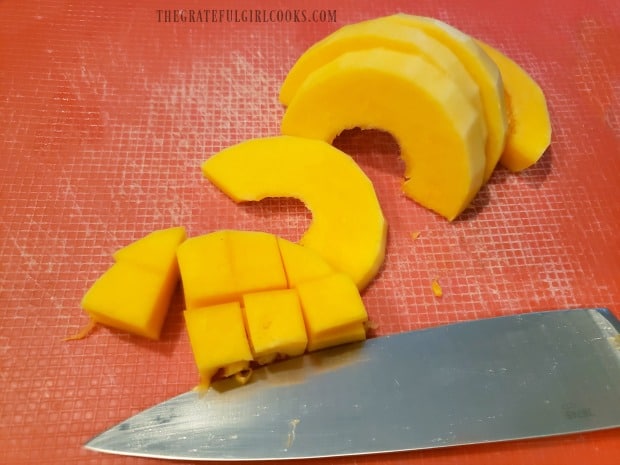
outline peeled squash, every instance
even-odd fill
[[[550,144],[551,128],[545,98],[539,86],[521,67],[500,52],[446,23],[434,18],[397,13],[344,26],[309,47],[295,62],[281,86],[279,99],[287,108],[281,123],[281,134],[318,139],[331,143],[341,131],[355,127],[387,131],[397,140],[406,166],[404,188],[405,195],[452,221],[464,210],[480,188],[489,180],[499,162],[513,171],[520,171],[535,163]],[[424,94],[440,106],[443,118],[429,111]],[[457,97],[449,96],[441,81],[450,81]],[[471,107],[481,121],[472,122]],[[478,172],[480,162],[483,166],[480,182]],[[469,109],[460,102],[464,99],[470,104]],[[446,136],[456,132],[456,139]],[[478,153],[482,143],[483,156]]]
[[[253,358],[246,335],[242,311],[239,302],[230,302],[211,306],[191,309],[184,311],[184,317],[194,357],[200,376],[202,386],[207,387],[213,377],[220,373],[224,377],[233,375],[248,369]]]
[[[92,285],[83,298],[81,304],[92,320],[98,323],[152,339],[158,339],[174,291],[179,279],[179,271],[176,256],[176,250],[186,237],[185,228],[177,227],[154,232],[116,252],[114,256],[116,263],[108,270]]]
[[[243,312],[248,338],[255,358],[259,364],[269,363],[279,357],[292,357],[300,355],[305,352],[308,340],[301,305],[297,291],[293,289],[283,289],[281,290],[267,291],[247,294],[243,295]]]
[[[500,159],[501,164],[514,172],[519,172],[531,166],[538,161],[550,144],[551,140],[551,124],[545,97],[540,87],[532,77],[520,66],[514,61],[496,49],[485,43],[478,41],[479,45],[497,65],[501,74],[504,86],[509,125],[505,149]]]
[[[283,288],[287,287],[287,279],[280,257],[278,242],[276,236],[268,233],[230,230],[220,230],[212,233],[189,238],[180,246],[177,253],[182,278],[186,309],[198,308],[240,299],[244,293]]]
[[[202,385],[207,386],[214,377],[238,374],[257,364],[269,363],[277,358],[298,356],[306,351],[366,339],[365,323],[368,317],[356,284],[348,274],[336,272],[312,250],[274,235],[255,231],[221,230],[188,239],[178,250],[179,267],[186,297],[185,320]],[[244,266],[250,262],[254,273],[266,279],[253,281],[249,287]],[[269,276],[285,276],[284,282],[273,282]],[[226,277],[224,281],[217,281],[218,274]]]
[[[320,140],[331,143],[342,130],[358,127],[365,129],[379,129],[389,132],[398,142],[405,165],[403,189],[406,195],[451,221],[469,205],[482,184],[485,164],[484,131],[480,113],[463,94],[453,81],[423,59],[409,54],[376,48],[343,54],[315,71],[307,78],[292,100],[282,119],[281,128],[283,134]]]
[[[365,288],[377,273],[384,260],[387,234],[387,225],[371,181],[350,156],[324,142],[301,137],[277,136],[248,140],[227,148],[209,157],[202,165],[203,174],[216,186],[236,202],[256,201],[269,197],[291,197],[302,201],[312,213],[312,222],[298,243],[314,251],[334,269],[349,274],[360,290]]]
[[[382,21],[370,20],[344,26],[313,45],[301,55],[288,73],[281,87],[279,96],[281,103],[288,106],[307,77],[317,69],[345,53],[375,48],[382,48],[414,55],[427,61],[453,80],[467,99],[481,112],[482,104],[478,86],[458,57],[446,46],[422,30],[392,21]],[[483,137],[487,137],[485,124]]]
[[[485,168],[483,182],[487,182],[494,170],[503,152],[508,128],[508,120],[505,105],[503,84],[501,75],[496,65],[478,45],[472,37],[446,23],[433,18],[405,14],[402,13],[377,19],[375,21],[405,25],[414,28],[420,29],[445,45],[458,57],[478,86],[482,100],[483,118],[486,124],[487,134],[485,149]]]

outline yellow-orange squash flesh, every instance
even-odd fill
[[[81,304],[92,320],[103,325],[152,339],[158,339],[161,327],[169,306],[171,293],[176,283],[167,282],[165,276],[154,271],[129,262],[117,262],[102,275],[89,289],[82,300]]]
[[[247,294],[243,295],[243,311],[248,337],[254,358],[260,363],[269,363],[279,356],[294,357],[304,353],[307,345],[307,336],[301,306],[298,295],[295,289],[285,289],[281,290],[266,291]]]
[[[503,84],[501,75],[496,65],[478,45],[472,37],[444,22],[433,18],[404,14],[403,13],[371,20],[387,24],[400,24],[419,29],[447,46],[461,61],[474,80],[478,85],[483,108],[483,116],[487,126],[486,154],[484,178],[484,183],[490,178],[503,152],[508,128],[508,120],[505,106]]]
[[[496,49],[478,40],[478,44],[498,66],[503,80],[509,121],[509,126],[505,149],[500,159],[500,164],[515,172],[526,169],[538,161],[550,144],[551,140],[551,123],[544,94],[535,80],[520,66],[514,61]]]
[[[281,257],[287,278],[288,287],[293,287],[302,282],[311,280],[333,274],[334,270],[318,253],[313,250],[282,238],[277,237]]]
[[[333,274],[326,277],[298,284],[297,289],[304,314],[308,336],[308,350],[313,351],[329,346],[351,342],[365,338],[364,324],[368,318],[363,302],[355,286],[348,276],[343,274]]]
[[[300,199],[312,213],[312,222],[298,243],[318,253],[333,269],[349,274],[360,289],[364,288],[377,273],[384,259],[387,231],[387,225],[371,181],[351,157],[325,142],[299,137],[277,136],[249,140],[225,149],[206,160],[202,166],[203,173],[210,181],[236,202],[256,201],[269,197],[290,197]]]
[[[380,47],[387,49],[419,56],[435,66],[446,75],[450,77],[477,109],[482,112],[482,104],[478,86],[460,60],[452,51],[442,43],[420,29],[393,22],[382,22],[373,20],[346,25],[313,45],[300,56],[287,75],[281,87],[279,98],[284,105],[289,105],[293,98],[305,79],[314,71],[344,53]],[[486,123],[483,130],[486,138]]]
[[[187,239],[177,250],[177,254],[187,309],[199,308],[232,301],[239,301],[244,293],[283,288],[287,286],[286,272],[281,261],[278,242],[276,236],[263,232],[251,231],[222,230]]]
[[[152,339],[158,339],[175,289],[179,279],[179,273],[176,256],[177,247],[185,240],[185,228],[179,227],[154,232],[116,252],[114,256],[116,263],[97,280],[86,293],[81,302],[83,308],[95,322]]]
[[[253,358],[247,338],[242,311],[239,302],[231,302],[212,306],[192,309],[184,311],[184,317],[195,361],[199,371],[202,385],[206,387],[217,373],[221,371],[223,376],[230,376],[248,368]]]
[[[185,228],[181,227],[174,227],[172,228],[164,229],[153,231],[142,238],[116,251],[113,255],[115,261],[132,262],[158,270],[168,272],[170,268],[177,271],[176,251],[178,247],[186,238]]]
[[[282,119],[281,128],[283,134],[316,139],[330,143],[343,130],[356,127],[364,129],[379,129],[389,132],[398,142],[405,167],[403,190],[407,196],[452,221],[469,205],[481,186],[485,167],[485,152],[482,121],[480,114],[454,83],[434,66],[414,55],[377,48],[343,54],[310,74],[293,98]],[[279,175],[279,170],[274,170],[273,176]]]
[[[251,360],[262,365],[280,357],[294,357],[307,351],[365,339],[366,310],[356,285],[349,275],[336,272],[311,249],[264,232],[229,230],[221,230],[189,239],[178,250],[179,267],[186,295],[190,304],[184,314],[192,348],[203,385],[208,385],[214,375],[229,376],[249,368]],[[248,287],[247,271],[259,276]],[[287,279],[282,281],[282,269]],[[275,282],[271,277],[279,277]],[[204,302],[213,302],[200,306]]]

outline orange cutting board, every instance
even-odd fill
[[[314,42],[345,24],[400,11],[439,18],[497,47],[522,65],[540,84],[547,97],[553,128],[552,146],[535,166],[517,175],[499,167],[465,214],[451,224],[404,197],[400,190],[402,167],[395,141],[384,132],[351,130],[341,135],[335,144],[353,156],[372,180],[389,223],[387,258],[381,272],[363,296],[378,335],[485,317],[578,306],[605,306],[620,314],[620,66],[620,11],[612,0],[568,1],[426,0],[335,2],[238,1],[183,2],[184,13],[171,11],[178,2],[0,1],[0,129],[2,136],[0,204],[0,372],[3,389],[0,398],[0,462],[10,464],[148,464],[152,460],[101,455],[81,448],[86,440],[134,413],[195,386],[197,376],[182,320],[183,298],[177,291],[160,341],[149,341],[101,327],[83,341],[62,341],[88,322],[79,305],[83,293],[111,264],[113,251],[155,229],[184,224],[191,236],[225,227],[266,230],[296,240],[310,223],[310,215],[300,202],[282,199],[237,206],[200,175],[200,163],[214,152],[245,139],[278,134],[283,109],[277,99],[280,84],[297,57]],[[598,433],[431,451],[309,461],[318,464],[447,464],[616,463],[620,446],[619,430]],[[430,286],[438,278],[444,297],[435,297]],[[202,21],[188,19],[191,10],[203,10]]]

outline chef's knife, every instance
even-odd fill
[[[228,380],[215,383],[206,394],[190,391],[135,415],[89,441],[85,447],[96,451],[158,458],[204,460],[289,459],[391,452],[534,438],[620,427],[620,323],[608,309],[593,308],[540,312],[472,321],[370,339],[364,342],[329,349],[256,370],[250,383],[241,387]]]

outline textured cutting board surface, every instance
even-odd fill
[[[277,99],[280,84],[297,57],[314,42],[347,23],[401,11],[439,18],[501,49],[531,73],[546,93],[554,131],[551,147],[537,165],[518,175],[499,167],[468,211],[451,224],[406,199],[400,191],[402,167],[395,141],[383,132],[348,130],[334,143],[353,156],[372,180],[389,223],[388,253],[382,271],[363,296],[379,335],[471,319],[567,307],[603,305],[620,314],[620,78],[620,14],[614,1],[468,1],[260,2],[263,10],[303,10],[310,19],[314,11],[326,11],[324,22],[236,22],[234,17],[257,7],[250,2],[183,2],[183,9],[230,10],[215,22],[173,22],[157,10],[174,9],[177,2],[76,2],[53,0],[36,2],[0,1],[0,126],[2,153],[0,164],[0,384],[0,462],[14,464],[147,464],[147,459],[108,456],[84,450],[81,445],[92,436],[140,410],[194,387],[197,377],[182,319],[183,298],[176,292],[160,341],[147,341],[101,327],[83,341],[62,342],[88,322],[78,303],[86,290],[111,264],[113,251],[155,229],[184,224],[191,236],[221,228],[260,229],[297,240],[310,223],[310,215],[299,201],[279,199],[237,206],[201,176],[199,163],[217,151],[248,138],[278,134],[283,109]],[[620,443],[618,430],[591,434],[432,451],[314,461],[334,464],[571,463],[616,463]],[[432,279],[438,279],[445,294],[437,299],[431,289]]]

